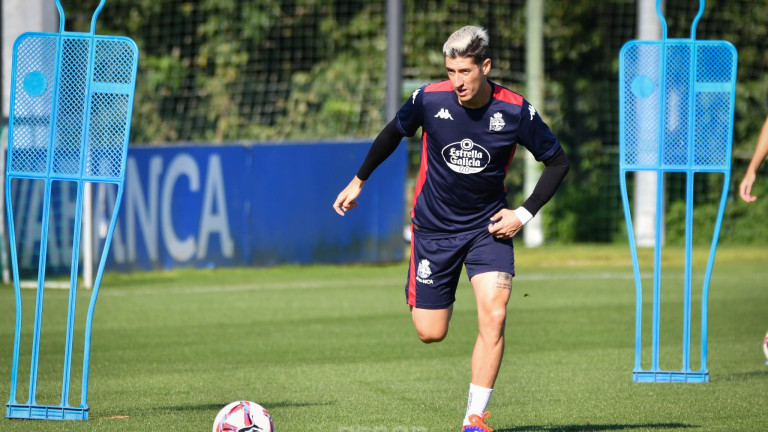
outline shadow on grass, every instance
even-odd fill
[[[653,423],[649,424],[604,424],[564,425],[539,426],[534,425],[500,429],[495,429],[496,432],[523,432],[527,431],[531,432],[538,431],[565,432],[588,432],[611,431],[617,431],[639,429],[680,430],[678,429],[695,428],[699,426],[680,423]]]
[[[739,373],[735,373],[724,375],[720,377],[712,378],[712,381],[734,382],[747,381],[751,382],[756,379],[764,379],[768,378],[768,368],[761,370],[755,370]]]
[[[324,406],[333,405],[335,402],[291,402],[283,401],[281,402],[264,402],[260,404],[269,410],[277,408],[296,408],[318,406]],[[212,410],[220,410],[227,404],[213,403],[210,404],[202,404],[178,406],[169,406],[160,408],[171,411],[189,411]]]

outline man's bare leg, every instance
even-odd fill
[[[512,277],[509,273],[499,272],[490,272],[476,275],[471,279],[476,298],[478,319],[478,335],[472,358],[472,379],[470,384],[467,408],[464,420],[464,426],[471,425],[484,424],[485,417],[484,412],[489,402],[500,367],[504,349],[504,332],[507,306],[511,292]]]
[[[446,337],[448,330],[453,308],[453,304],[447,308],[443,309],[423,309],[410,306],[413,322],[420,340],[425,343],[429,343],[440,342]]]
[[[472,358],[472,383],[487,388],[492,388],[497,377],[504,351],[504,334],[507,305],[511,294],[512,278],[510,274],[502,272],[489,272],[476,275],[471,279],[476,298],[478,317],[478,336]]]

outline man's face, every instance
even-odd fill
[[[489,101],[489,87],[486,76],[490,70],[491,60],[487,59],[480,65],[476,64],[473,58],[467,57],[462,57],[450,58],[446,57],[445,59],[448,78],[452,82],[454,90],[461,104],[469,108],[478,108],[483,106]]]

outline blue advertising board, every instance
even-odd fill
[[[406,149],[403,143],[366,183],[357,208],[342,218],[333,211],[332,204],[338,194],[351,180],[370,147],[370,141],[294,143],[213,146],[131,147],[128,153],[124,194],[106,268],[120,271],[201,267],[360,262],[384,262],[402,260],[404,252],[403,227],[407,221],[405,207]],[[74,201],[74,189],[63,183],[55,191],[53,217],[61,219],[52,223],[54,233],[49,233],[49,254],[61,254],[61,259],[50,260],[50,265],[65,264],[71,251],[71,236],[67,214]],[[34,242],[36,225],[39,233],[38,186],[20,184],[13,187],[14,211],[24,213],[17,225],[17,238],[24,242]],[[115,191],[111,185],[93,184],[94,241],[98,246],[103,238],[103,223],[111,216]],[[36,258],[23,256],[25,250],[33,254],[37,247],[19,246],[20,264],[34,265]]]

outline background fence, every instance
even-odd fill
[[[141,56],[131,143],[219,143],[361,137],[373,137],[385,122],[386,0],[109,0],[100,17],[98,32],[129,35],[139,43]],[[618,52],[625,42],[637,37],[636,0],[546,0],[544,7],[545,100],[533,101],[566,147],[573,165],[563,189],[548,207],[545,223],[548,239],[564,242],[617,240],[626,236],[618,190]],[[490,30],[493,62],[492,79],[525,95],[525,0],[480,0],[472,2],[453,0],[404,0],[403,101],[415,86],[445,78],[441,47],[447,35],[464,24],[481,24]],[[768,42],[768,0],[710,0],[697,30],[698,39],[726,39],[734,44],[740,52],[732,191],[740,181],[766,113]],[[759,228],[757,215],[768,213],[768,179],[759,179],[755,193],[766,198],[748,207],[732,194],[724,224],[722,242],[766,242],[768,232]],[[670,37],[687,37],[699,0],[665,0]],[[64,1],[69,30],[86,31],[96,0]],[[678,220],[674,213],[683,190],[682,181],[670,178],[668,230],[674,234]],[[507,181],[512,200],[519,202],[522,180],[522,159],[512,164]],[[716,180],[697,182],[698,199],[704,207],[717,199]],[[413,140],[409,146],[411,174],[415,171],[419,147]]]

